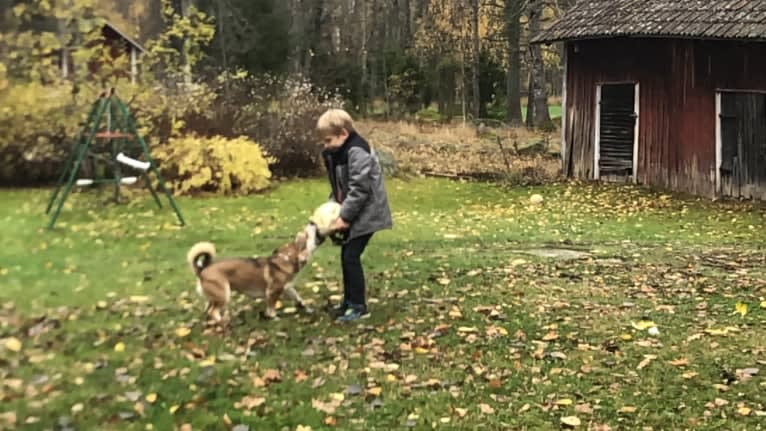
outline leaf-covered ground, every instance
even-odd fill
[[[322,309],[339,298],[338,248],[325,243],[297,282],[300,293],[314,304],[314,314],[297,313],[287,301],[277,321],[260,321],[262,306],[235,295],[231,327],[224,333],[204,324],[202,300],[194,293],[194,279],[184,260],[187,249],[197,240],[213,240],[222,255],[266,254],[300,230],[312,208],[326,197],[326,185],[320,180],[288,182],[266,196],[179,200],[190,226],[178,230],[170,210],[157,210],[147,198],[122,206],[102,205],[109,192],[77,194],[70,199],[54,231],[47,231],[43,213],[47,190],[1,191],[0,221],[3,243],[0,259],[0,429],[159,430],[480,429],[762,429],[766,412],[766,232],[766,214],[758,206],[680,198],[629,187],[565,184],[528,189],[430,179],[388,182],[396,227],[374,238],[365,256],[372,316],[358,324],[338,325]],[[542,204],[530,204],[533,192],[544,196]]]

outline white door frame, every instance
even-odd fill
[[[715,95],[715,158],[715,195],[722,195],[721,173],[722,155],[722,132],[721,121],[722,99],[722,90],[716,90]]]
[[[598,83],[596,88],[595,129],[594,160],[594,167],[593,172],[594,180],[600,179],[600,171],[599,167],[600,155],[600,110],[602,90],[603,85],[634,84],[634,111],[636,116],[634,127],[634,131],[632,169],[632,179],[633,183],[637,183],[638,159],[639,127],[640,121],[640,84],[636,81],[614,81],[612,82],[604,82]]]

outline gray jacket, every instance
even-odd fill
[[[393,224],[384,183],[383,176],[378,157],[363,138],[353,131],[341,147],[334,151],[326,151],[322,153],[332,190],[330,197],[342,205],[340,217],[351,225],[347,235],[347,240],[382,230],[391,228]]]

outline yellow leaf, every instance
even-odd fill
[[[563,406],[568,406],[573,404],[573,400],[568,398],[563,398],[565,399],[560,399],[555,402],[556,405]]]
[[[545,341],[552,341],[558,339],[558,334],[554,331],[550,331],[545,335],[543,336],[542,340]]]
[[[157,398],[157,394],[155,393],[148,393],[146,397],[146,401],[150,403],[150,404],[155,402]]]
[[[10,350],[14,352],[18,352],[22,349],[22,344],[20,340],[14,337],[10,337],[5,340],[5,347]]]
[[[618,413],[623,413],[625,414],[630,413],[634,413],[637,409],[636,407],[632,406],[623,406],[625,407],[621,407],[618,411]]]
[[[743,416],[748,416],[751,412],[752,410],[749,408],[745,406],[742,406],[737,409],[738,414],[739,414]]]
[[[766,300],[764,302],[763,300],[760,304],[760,307],[766,309]]]
[[[125,349],[125,344],[122,342],[117,342],[119,343],[115,344],[114,349],[115,352],[123,352]]]
[[[459,417],[465,417],[468,412],[468,410],[463,408],[455,408],[455,410]]]
[[[211,366],[215,364],[216,359],[215,355],[212,355],[207,358],[199,363],[199,366],[202,367]]]
[[[130,301],[136,303],[141,303],[146,302],[150,299],[149,298],[148,296],[144,296],[134,295],[135,296],[130,296]]]
[[[689,364],[689,362],[688,358],[679,358],[672,361],[670,361],[670,364],[674,366],[684,366]]]
[[[682,374],[682,377],[686,379],[691,379],[697,376],[699,374],[696,372],[690,371]]]
[[[181,406],[177,405],[174,405],[169,408],[169,412],[171,415],[175,413],[179,408]]]
[[[736,302],[735,308],[736,312],[740,314],[743,317],[747,314],[748,310],[748,305],[744,303],[740,302]]]
[[[175,330],[175,334],[179,337],[184,337],[190,334],[191,332],[191,330],[189,328],[185,327],[180,327]]]
[[[568,417],[563,417],[561,418],[561,422],[567,426],[576,427],[581,425],[581,423],[580,419],[575,416],[566,416]]]
[[[655,326],[657,325],[652,321],[641,320],[643,321],[635,322],[631,322],[632,327],[638,330],[645,330]]]
[[[625,333],[623,334],[621,334],[620,338],[625,341],[630,341],[632,339],[632,335]]]
[[[382,392],[382,388],[380,387],[374,387],[367,390],[368,394],[372,395],[373,396],[379,396]]]
[[[295,431],[311,431],[312,429],[310,426],[298,425]]]

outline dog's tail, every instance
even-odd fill
[[[192,246],[187,255],[187,260],[193,272],[196,276],[209,265],[211,264],[216,252],[213,244],[209,242],[199,242]]]

